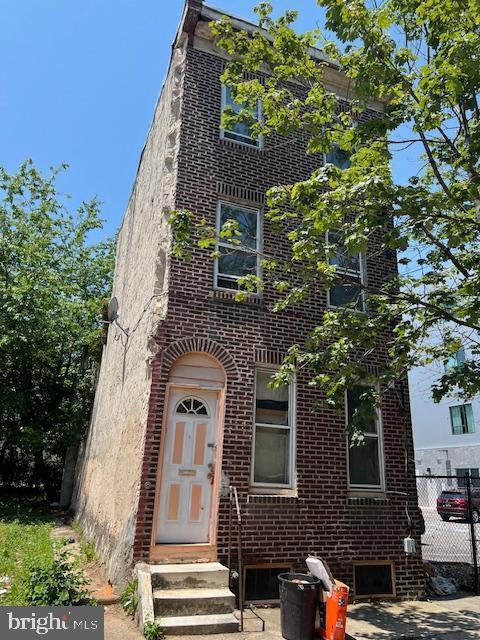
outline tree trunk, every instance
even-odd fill
[[[76,444],[75,446],[71,446],[67,449],[64,461],[59,506],[63,508],[70,505],[73,489],[75,475],[75,471],[79,448]]]
[[[58,501],[59,496],[58,491],[58,487],[55,486],[54,480],[48,466],[45,462],[42,450],[34,453],[34,459],[35,475],[41,482],[44,488],[47,498],[51,502]]]

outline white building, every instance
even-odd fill
[[[466,402],[454,397],[445,398],[438,404],[433,401],[431,395],[431,387],[442,374],[445,368],[461,365],[465,360],[465,350],[462,346],[456,356],[443,363],[439,363],[426,367],[414,368],[409,375],[410,397],[415,451],[416,475],[464,475],[468,470],[472,477],[479,477],[480,463],[480,395]]]

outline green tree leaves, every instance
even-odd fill
[[[262,2],[256,9],[261,29],[252,34],[236,31],[227,18],[210,25],[218,43],[230,56],[222,79],[239,101],[251,106],[261,99],[263,118],[255,133],[264,135],[267,151],[269,134],[299,135],[306,140],[306,153],[326,153],[336,147],[351,154],[350,165],[341,169],[327,162],[298,184],[274,185],[268,193],[265,231],[279,234],[290,244],[290,259],[281,261],[274,254],[261,257],[275,268],[264,270],[264,287],[272,286],[279,296],[274,309],[279,313],[339,283],[349,284],[348,273],[332,264],[326,240],[329,231],[339,232],[348,256],[363,252],[367,271],[361,285],[368,306],[363,314],[340,308],[327,309],[306,344],[293,346],[283,370],[290,372],[297,366],[309,369],[313,385],[322,387],[330,401],[342,407],[345,388],[365,380],[382,390],[394,388],[412,366],[442,362],[459,342],[467,348],[468,358],[461,368],[443,375],[434,392],[434,400],[453,393],[469,395],[480,392],[478,365],[480,353],[480,107],[480,12],[477,0],[436,2],[428,0],[387,0],[380,4],[356,0],[317,0],[326,13],[325,29],[299,35],[294,29],[295,11],[273,20],[271,4]],[[411,146],[423,157],[423,167],[414,170],[405,185],[396,183],[389,168],[392,154],[407,158]],[[331,90],[332,73],[341,68],[349,96],[342,98]],[[374,376],[367,364],[377,352],[384,353]],[[397,272],[396,254],[400,257],[401,270]],[[314,44],[322,49],[315,54],[311,48]]]
[[[53,489],[50,471],[63,456],[67,447],[80,441],[88,423],[96,366],[102,350],[102,330],[98,322],[105,301],[109,294],[113,264],[113,245],[111,241],[92,244],[89,237],[92,230],[101,228],[98,201],[84,202],[73,215],[65,206],[65,197],[58,193],[55,182],[60,168],[46,178],[38,172],[31,161],[26,161],[14,175],[0,168],[0,362],[0,447],[3,456],[9,451],[17,451],[24,465],[35,464],[45,483]]]

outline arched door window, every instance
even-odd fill
[[[208,415],[208,411],[206,405],[200,400],[191,396],[180,401],[177,406],[176,411],[177,414],[200,415]]]

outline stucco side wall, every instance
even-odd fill
[[[116,584],[125,582],[131,565],[135,522],[138,506],[141,472],[151,384],[151,361],[155,353],[154,335],[167,310],[168,254],[169,233],[167,215],[174,205],[185,52],[181,45],[174,50],[170,67],[141,159],[135,183],[118,239],[113,294],[119,300],[118,323],[125,331],[114,323],[110,325],[101,365],[90,429],[77,470],[76,485],[72,505],[86,537],[94,542],[97,553],[106,566],[108,577]]]
[[[415,450],[415,459],[416,471],[418,475],[456,475],[458,469],[465,469],[480,468],[480,445],[465,446],[456,446],[445,448],[425,448]]]

